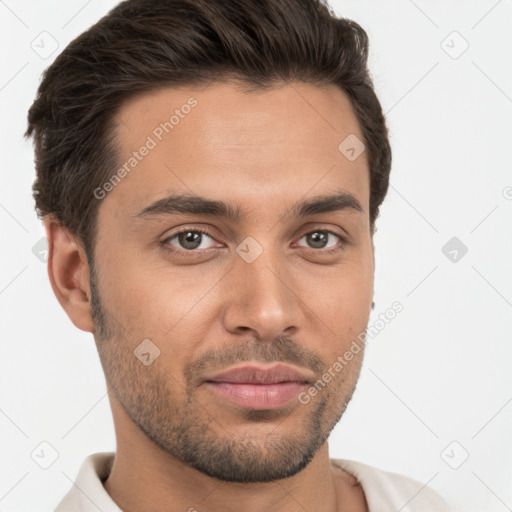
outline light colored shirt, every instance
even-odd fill
[[[351,460],[343,459],[331,459],[331,462],[354,476],[359,482],[364,492],[370,512],[449,512],[446,504],[440,496],[431,489],[417,481],[399,474],[384,471],[375,467]],[[88,456],[83,462],[80,468],[74,484],[58,505],[54,512],[122,512],[104,488],[102,482],[106,480],[110,472],[115,456],[115,452],[100,452]]]

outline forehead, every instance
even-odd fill
[[[119,214],[134,215],[149,203],[173,193],[183,193],[233,201],[247,210],[276,209],[276,199],[294,202],[308,194],[321,194],[334,188],[342,188],[354,194],[367,212],[369,189],[369,174],[365,151],[355,160],[349,160],[339,147],[348,136],[363,139],[357,118],[345,93],[335,86],[322,87],[300,83],[289,84],[270,90],[245,92],[234,84],[215,84],[204,87],[164,88],[136,97],[121,108],[116,117],[120,160],[119,167],[125,170],[108,193],[102,209],[114,209]]]

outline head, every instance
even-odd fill
[[[71,43],[46,71],[29,114],[27,136],[34,135],[37,175],[33,190],[38,214],[44,220],[50,244],[49,275],[56,296],[76,327],[93,333],[105,375],[119,411],[165,453],[220,480],[246,482],[269,481],[297,474],[310,462],[341,417],[354,391],[364,355],[363,349],[306,404],[294,399],[282,407],[259,410],[237,406],[212,392],[205,382],[209,376],[246,362],[290,364],[308,374],[312,384],[322,378],[367,326],[373,295],[375,221],[388,188],[391,154],[385,121],[367,69],[368,41],[365,31],[352,21],[336,17],[327,5],[316,0],[179,0],[167,1],[125,1]]]

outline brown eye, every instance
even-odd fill
[[[306,234],[301,239],[306,239],[309,248],[316,249],[329,249],[335,247],[337,243],[335,239],[334,242],[328,245],[329,241],[329,237],[332,235],[340,240],[342,240],[341,236],[331,231],[327,230],[317,230]]]
[[[163,243],[170,245],[174,247],[178,250],[191,251],[198,249],[206,249],[209,247],[201,247],[206,238],[213,239],[205,231],[197,230],[185,230],[177,233],[166,239]],[[171,242],[176,239],[178,243],[178,246]]]

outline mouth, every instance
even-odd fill
[[[252,364],[238,367],[205,379],[204,384],[217,395],[241,407],[257,410],[274,409],[286,405],[302,390],[312,382],[314,375],[308,372],[295,369],[287,365],[279,364],[266,367]]]

